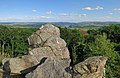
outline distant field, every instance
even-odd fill
[[[93,28],[69,28],[72,29],[76,29],[80,30],[81,34],[85,37],[88,36],[87,30],[88,31],[90,29],[95,29]]]
[[[87,31],[90,29],[86,28],[79,28],[81,33],[84,37],[88,36],[88,35]]]

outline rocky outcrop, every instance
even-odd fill
[[[22,74],[21,71],[33,66],[37,64],[38,64],[36,60],[33,56],[29,55],[24,56],[15,58],[10,58],[6,60],[3,61],[4,64],[3,68],[4,66],[4,70],[8,70],[12,73],[10,74]]]
[[[74,69],[74,78],[104,78],[104,73],[105,75],[104,70],[105,72],[104,68],[105,64],[106,64],[107,58],[105,57],[99,56],[95,56],[97,57],[90,57],[84,61],[74,66],[73,71]]]
[[[29,49],[29,55],[23,56],[19,58],[11,58],[3,62],[4,64],[4,68],[5,72],[7,72],[13,75],[16,74],[26,75],[26,78],[55,78],[62,78],[67,77],[65,78],[70,78],[71,75],[65,69],[69,67],[70,65],[70,59],[69,52],[66,46],[66,42],[62,39],[60,37],[60,32],[59,28],[56,27],[51,24],[47,24],[45,25],[44,25],[40,28],[28,38],[29,45],[32,46]],[[41,75],[37,75],[35,72],[38,71],[42,72],[42,74]],[[47,76],[45,71],[49,71],[49,73]],[[36,74],[36,76],[34,77],[34,74]],[[34,72],[33,71],[34,69]],[[8,72],[9,71],[11,72]],[[59,72],[56,72],[57,71]]]
[[[62,39],[60,37],[60,32],[59,28],[58,28],[51,24],[45,24],[35,32],[28,38],[28,42],[30,46],[29,50],[29,54],[21,57],[5,59],[3,61],[3,68],[4,72],[2,75],[0,72],[0,76],[3,75],[3,78],[102,78],[103,76],[104,67],[107,59],[108,58],[100,56],[92,57],[91,57],[84,61],[78,64],[73,67],[70,66],[70,61],[71,63],[69,52],[66,46],[66,42]]]
[[[26,78],[69,78],[72,76],[66,71],[65,70],[66,68],[70,66],[70,58],[68,49],[66,47],[66,42],[62,39],[60,37],[60,30],[56,27],[50,24],[45,24],[47,25],[42,26],[39,30],[32,34],[28,39],[29,45],[31,45],[30,52],[28,53],[33,56],[39,61],[43,58],[45,57],[47,58],[44,63],[40,65],[32,72],[26,75]]]
[[[46,60],[46,62],[39,66],[32,72],[26,75],[26,78],[71,78],[71,73],[68,73],[70,72],[66,69],[69,68],[69,64],[68,66],[69,62],[69,60],[64,61],[66,60],[59,60],[53,59],[51,58],[50,60],[50,58]]]
[[[66,47],[66,42],[62,39],[60,37],[60,32],[59,28],[56,27],[51,24],[48,24],[44,25],[38,30],[34,33],[28,38],[29,45],[31,45],[30,51],[29,54],[35,56],[39,61],[41,57],[42,58],[45,57],[49,57],[63,59],[67,58],[65,59],[70,59],[69,52],[67,48]]]

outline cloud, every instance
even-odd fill
[[[7,21],[9,19],[4,18],[0,18],[0,21]]]
[[[111,15],[113,15],[113,13],[108,13]]]
[[[48,19],[52,17],[46,16],[40,16],[40,19]]]
[[[111,18],[110,16],[104,16],[100,18],[103,19],[107,19],[107,20]]]
[[[60,16],[69,16],[69,14],[65,13],[61,13]]]
[[[25,18],[21,17],[3,17],[5,18],[0,18],[0,21],[20,21],[27,20]]]
[[[82,10],[93,10],[93,8],[89,7],[84,7],[86,8],[82,8]]]
[[[100,6],[96,6],[95,8],[89,7],[82,8],[82,10],[103,10],[104,8]]]
[[[61,13],[54,16],[58,17],[56,18],[59,19],[64,18],[65,19],[66,18],[70,18],[72,16],[69,14],[65,13]]]
[[[79,17],[86,17],[88,15],[86,14],[79,14]]]
[[[32,12],[37,12],[37,10],[32,10]]]
[[[120,11],[120,8],[115,8],[112,10]]]
[[[31,17],[23,18],[25,19],[36,20],[45,19],[49,19],[54,17],[46,16],[29,16]]]
[[[48,12],[45,13],[47,14],[53,14],[53,12],[52,11],[48,11]]]
[[[97,10],[103,10],[104,8],[100,6],[98,6],[94,9]]]
[[[55,17],[49,16],[25,16],[21,17],[8,17],[0,18],[0,21],[13,21],[11,22],[16,21],[20,22],[23,21],[33,21],[46,20],[54,18]]]

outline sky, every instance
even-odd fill
[[[77,22],[94,21],[103,21],[101,22],[109,21],[113,21],[120,22],[120,0],[0,0],[0,22]]]

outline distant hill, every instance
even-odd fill
[[[118,24],[116,25],[120,26],[120,22],[80,22],[76,23],[68,22],[0,22],[0,25],[4,25],[13,26],[28,26],[26,27],[30,26],[28,27],[33,27],[37,28],[44,24],[49,23],[55,24],[55,25],[64,27],[75,28],[91,28],[91,27],[93,28],[97,28],[103,26],[108,26],[110,24]]]

